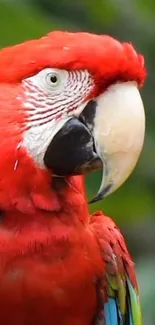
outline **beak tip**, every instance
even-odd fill
[[[107,194],[111,190],[113,183],[108,184],[105,188],[101,188],[98,192],[96,196],[91,200],[87,203],[89,204],[96,203],[98,201],[102,200]]]

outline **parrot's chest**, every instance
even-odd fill
[[[4,270],[1,271],[0,282],[0,323],[7,325],[60,325],[91,325],[96,309],[96,291],[95,284],[98,270],[95,271],[92,253],[92,247],[85,247],[80,244],[72,248],[66,246],[66,249],[54,249],[48,245],[47,248],[43,247],[41,252],[41,245],[39,250],[34,253],[16,257],[5,266]]]

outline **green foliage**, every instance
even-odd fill
[[[17,5],[14,4],[14,1],[10,3],[4,1],[0,3],[0,17],[1,15],[0,24],[0,45],[1,47],[10,45],[18,43],[24,41],[28,39],[39,37],[47,33],[53,29],[60,28],[58,24],[53,20],[49,21],[43,16],[42,16],[40,12],[35,10],[32,6],[30,7],[20,3]]]

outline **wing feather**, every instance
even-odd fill
[[[105,325],[142,325],[141,308],[140,309],[139,291],[134,267],[134,263],[132,261],[126,246],[122,235],[120,231],[116,226],[114,222],[108,217],[104,216],[102,212],[98,212],[93,215],[91,219],[91,226],[93,227],[93,231],[100,246],[101,254],[104,263],[103,278],[100,287],[102,299],[102,311],[104,310],[102,321],[100,317],[100,323],[96,322],[96,324]]]

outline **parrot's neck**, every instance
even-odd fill
[[[0,160],[0,209],[2,211],[8,222],[8,226],[12,227],[12,222],[17,224],[20,228],[22,224],[24,225],[32,223],[40,223],[39,219],[48,223],[49,218],[54,220],[55,217],[64,222],[68,222],[73,223],[77,221],[81,218],[82,222],[88,221],[89,216],[86,197],[85,198],[84,181],[83,176],[76,176],[64,179],[52,177],[50,173],[37,167],[29,158],[24,155],[24,158],[20,157],[20,160],[16,162],[14,158],[11,162],[7,160],[2,166],[2,160]]]
[[[6,263],[18,258],[17,257],[23,255],[32,259],[35,253],[41,259],[43,255],[49,257],[50,263],[52,258],[54,263],[70,249],[75,246],[76,240],[83,245],[81,238],[86,231],[89,220],[89,215],[87,202],[84,189],[84,180],[82,176],[76,176],[64,179],[53,178],[47,171],[38,169],[34,163],[29,161],[29,159],[20,157],[18,159],[18,165],[15,160],[10,154],[11,160],[7,159],[5,162],[0,158],[0,239],[1,243],[0,248],[0,257],[4,256],[4,262]]]

